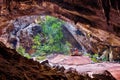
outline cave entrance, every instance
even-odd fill
[[[57,18],[47,15],[34,15],[32,16],[27,16],[19,17],[14,20],[10,21],[12,24],[12,25],[8,27],[6,34],[3,34],[4,40],[6,40],[7,44],[6,45],[14,49],[23,56],[29,58],[29,59],[32,58],[35,60],[42,61],[49,58],[49,59],[53,59],[52,61],[58,59],[63,61],[67,61],[64,63],[72,62],[69,64],[81,64],[95,62],[102,61],[98,59],[99,57],[100,56],[91,50],[95,50],[96,48],[94,49],[92,48],[93,44],[90,40],[92,38],[90,34],[89,34],[83,30],[84,26],[78,25],[71,22],[67,22]],[[66,60],[67,59],[69,60]],[[81,61],[83,62],[80,62]],[[85,61],[87,62],[84,62]]]
[[[9,33],[8,39],[8,43],[9,43],[11,48],[15,49],[22,55],[28,58],[34,58],[38,60],[42,60],[47,58],[48,57],[53,56],[57,54],[68,55],[78,55],[85,52],[84,46],[81,45],[74,36],[75,35],[80,35],[84,36],[84,33],[78,31],[77,33],[76,29],[77,31],[76,27],[68,22],[63,21],[59,19],[48,15],[43,15],[45,16],[26,16],[20,17],[14,20],[13,23],[14,27],[12,29]],[[77,53],[74,53],[74,51],[77,51]],[[72,31],[74,32],[71,32]]]

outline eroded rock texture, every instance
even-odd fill
[[[119,73],[120,75],[120,64],[118,63],[114,63],[104,62],[91,64],[93,63],[90,59],[89,57],[83,56],[69,56],[57,54],[54,55],[50,57],[52,58],[48,58],[48,61],[53,65],[58,65],[58,64],[62,66],[66,69],[76,69],[77,72],[81,74],[87,73],[89,76],[94,77],[96,75],[98,78],[98,75],[95,74],[99,74],[101,75],[102,78],[102,75],[101,74],[105,71],[107,71],[114,76],[115,79],[119,80],[120,78]],[[104,78],[102,79],[104,80]]]

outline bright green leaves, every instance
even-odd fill
[[[25,51],[25,50],[21,45],[17,50],[17,52],[21,54],[22,55],[24,55]]]
[[[95,54],[91,56],[91,60],[94,62],[98,62],[100,61],[96,58],[98,58],[98,54]]]
[[[54,39],[50,34],[49,39],[48,45],[49,44],[50,45],[54,44]]]
[[[57,53],[61,52],[62,53],[66,53],[68,52],[70,48],[69,49],[70,43],[66,42],[66,43],[64,42],[63,44],[63,39],[62,26],[64,23],[64,22],[56,18],[50,16],[46,16],[45,19],[45,21],[41,21],[40,25],[42,26],[42,34],[45,36],[41,36],[41,34],[38,35],[34,37],[33,42],[34,40],[34,43],[33,48],[37,50],[36,51],[35,54],[40,55],[46,55],[52,53]]]
[[[40,42],[40,38],[39,33],[38,35],[34,37],[33,41],[35,46],[32,47],[37,48],[37,46],[37,45],[42,45],[41,44]]]
[[[21,46],[17,49],[17,51],[18,53],[23,56],[29,59],[30,58],[32,57],[27,53],[26,53],[24,48]]]

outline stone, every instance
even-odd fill
[[[58,64],[62,64],[65,65],[63,64],[67,65],[65,64],[70,65],[79,65],[88,64],[92,62],[90,58],[86,56],[67,56],[59,54],[53,58],[49,59],[48,57],[48,61],[51,63],[56,64],[60,63]]]
[[[34,36],[42,32],[42,30],[41,26],[35,26],[32,28],[33,36]]]

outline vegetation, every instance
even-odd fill
[[[23,56],[29,59],[30,58],[32,57],[27,53],[26,53],[24,48],[21,46],[17,49],[17,51],[18,53]]]
[[[83,55],[85,56],[89,56],[93,62],[99,62],[98,58],[98,54],[91,55],[90,53],[87,53]]]
[[[35,37],[34,35],[33,42],[34,43],[32,47],[35,51],[31,56],[27,53],[26,53],[25,49],[21,46],[16,50],[23,56],[28,58],[32,58],[30,57],[32,56],[36,57],[37,60],[42,60],[46,58],[46,56],[52,53],[65,53],[63,54],[68,55],[70,52],[70,47],[72,47],[72,45],[68,42],[63,40],[62,25],[64,25],[64,22],[56,18],[49,16],[45,16],[45,19],[44,20],[40,19],[36,22],[42,27],[42,33],[38,33]],[[106,58],[105,57],[100,60],[98,56],[98,54],[91,55],[88,53],[86,54],[85,55],[85,56],[89,56],[93,62],[107,61],[106,60]]]
[[[35,56],[37,60],[42,60],[46,58],[46,56],[52,53],[65,53],[63,54],[68,55],[70,52],[70,47],[72,47],[72,45],[68,42],[63,40],[62,26],[64,23],[64,22],[56,18],[50,16],[46,16],[45,19],[46,20],[42,20],[40,19],[37,21],[40,26],[42,26],[42,33],[38,33],[35,37],[34,35],[33,42],[34,43],[32,47],[35,51],[33,54],[34,55],[29,55],[21,45],[17,50],[22,56],[29,58],[31,58],[31,56]],[[98,54],[91,55],[88,53],[86,54],[85,55],[85,56],[89,56],[93,62],[107,61],[106,60],[106,58],[105,57],[100,60],[99,61],[98,57],[99,59]]]
[[[35,56],[43,56],[53,53],[62,53],[69,54],[71,44],[70,43],[66,41],[67,42],[63,41],[62,24],[63,26],[64,22],[56,18],[50,16],[46,16],[45,20],[43,21],[38,21],[41,23],[39,23],[42,27],[42,33],[39,34],[35,36],[33,40],[34,42],[34,44],[32,48],[33,48],[37,51],[32,55]]]
[[[99,62],[98,58],[98,54],[95,54],[91,56],[91,60],[94,62]]]
[[[36,57],[37,60],[42,60],[46,58],[46,56],[52,53],[62,53],[66,54],[66,55],[70,53],[70,49],[71,45],[69,42],[63,40],[62,26],[64,23],[64,22],[56,18],[49,16],[45,16],[45,19],[43,20],[39,19],[37,22],[41,27],[42,25],[42,33],[38,33],[37,35],[33,37],[33,44],[32,48],[36,51],[31,55],[25,52],[27,51],[21,46],[17,49],[17,52],[23,56],[28,58],[35,57]]]

